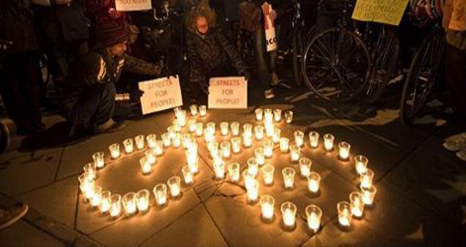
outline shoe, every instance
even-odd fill
[[[266,91],[265,89],[264,95],[266,99],[271,99],[275,98],[275,95],[273,89],[267,89]]]
[[[0,230],[1,230],[13,224],[19,220],[24,216],[25,216],[28,211],[28,205],[22,203],[21,207],[14,209],[10,211],[0,209]]]
[[[124,122],[125,121],[113,121],[113,119],[110,119],[105,123],[101,125],[95,126],[93,132],[95,134],[99,134],[114,133],[124,129],[126,126]]]
[[[448,140],[442,144],[447,150],[456,152],[466,148],[466,134],[462,133],[461,135],[456,135],[446,139]]]
[[[466,161],[466,148],[465,148],[461,150],[456,153],[456,156],[463,161]]]

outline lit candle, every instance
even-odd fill
[[[101,169],[105,166],[104,153],[102,152],[96,152],[98,153],[94,153],[92,156],[94,163],[97,169]]]
[[[206,143],[207,143],[211,142],[215,140],[215,137],[214,133],[216,132],[211,132],[211,130],[209,129],[204,129],[204,139]]]
[[[206,115],[207,108],[206,105],[200,105],[198,109],[199,111],[199,113],[201,117],[205,117]]]
[[[266,108],[268,109],[264,109],[264,114],[265,122],[271,122],[269,123],[273,122],[273,113],[272,109]]]
[[[145,151],[145,154],[146,160],[149,164],[153,164],[156,163],[156,158],[155,151],[153,149],[149,149]]]
[[[248,133],[247,134],[246,132],[242,134],[243,140],[243,146],[247,148],[251,147],[252,145],[252,135]]]
[[[125,151],[127,154],[131,154],[132,153],[134,149],[133,144],[133,140],[132,138],[128,138],[123,141],[123,146],[124,144]]]
[[[288,148],[290,149],[291,157],[291,161],[294,162],[298,162],[300,157],[300,147],[296,145],[292,145]]]
[[[173,146],[176,148],[180,147],[181,143],[181,134],[179,133],[175,133],[173,140]]]
[[[148,161],[147,157],[144,157],[139,160],[141,168],[143,175],[147,175],[151,173],[152,171],[152,166],[150,162]]]
[[[248,200],[251,204],[252,203],[256,202],[258,198],[258,194],[259,184],[257,180],[253,180],[249,185],[247,188]]]
[[[115,218],[119,216],[121,212],[121,195],[117,194],[113,195],[112,195],[110,199],[111,203],[110,210],[110,216],[113,218]]]
[[[264,140],[263,146],[264,152],[264,156],[267,158],[271,158],[273,154],[273,148],[274,144],[272,140],[266,140],[265,142]]]
[[[199,170],[198,159],[197,153],[194,155],[190,155],[188,159],[188,167],[189,167],[192,174],[197,174]]]
[[[363,214],[364,209],[364,205],[362,195],[360,192],[351,192],[349,198],[350,198],[351,210],[353,217],[357,218],[361,218]]]
[[[231,131],[233,136],[238,136],[239,134],[239,128],[240,124],[237,122],[232,122],[230,125]]]
[[[350,148],[351,148],[350,144],[349,144],[345,142],[341,142],[338,144],[339,150],[339,155],[340,159],[344,160],[348,160],[350,152]]]
[[[189,119],[188,122],[189,132],[194,133],[192,132],[196,132],[196,123],[197,125],[196,119]]]
[[[92,207],[97,207],[101,204],[102,194],[102,187],[100,186],[95,186],[94,189],[94,193],[90,200]]]
[[[102,191],[101,194],[101,201],[99,207],[100,210],[102,214],[106,214],[110,209],[111,205],[111,192],[109,191]]]
[[[273,123],[265,122],[265,126],[264,124],[265,128],[266,134],[268,137],[273,137],[274,133],[274,130],[275,128]]]
[[[212,158],[216,157],[218,153],[219,143],[216,141],[212,141],[207,144],[207,146]]]
[[[293,111],[285,111],[285,115],[284,113],[286,122],[288,124],[292,123],[293,119]]]
[[[341,226],[345,228],[349,228],[351,223],[352,217],[351,209],[351,205],[347,202],[339,202],[337,205],[338,217],[338,221]]]
[[[355,163],[356,172],[360,175],[366,172],[368,162],[368,158],[362,155],[358,155],[354,157]]]
[[[302,147],[304,143],[304,132],[298,130],[294,132],[295,143],[298,147]]]
[[[300,173],[302,177],[308,177],[310,173],[312,164],[312,161],[310,159],[303,157],[304,158],[300,158],[299,161]]]
[[[163,141],[161,140],[157,140],[156,142],[155,149],[154,147],[156,155],[159,156],[163,154]]]
[[[232,149],[233,153],[238,154],[236,153],[240,153],[241,149],[241,139],[239,137],[235,137],[231,139]]]
[[[244,134],[245,133],[252,136],[252,130],[253,126],[250,124],[244,124],[243,127],[243,136]]]
[[[296,205],[291,202],[285,202],[281,205],[281,209],[283,220],[284,226],[287,228],[293,228],[295,225],[295,220],[297,208]]]
[[[361,190],[362,195],[362,199],[365,205],[370,206],[372,205],[377,191],[375,187],[374,186],[368,187],[370,188],[365,188],[361,186],[360,188]]]
[[[178,115],[177,118],[178,121],[181,127],[185,126],[186,124],[186,110],[180,110]]]
[[[209,132],[210,133],[213,135],[215,135],[216,128],[214,127],[216,127],[216,123],[214,122],[209,122],[206,124],[206,128]]]
[[[150,194],[149,190],[144,189],[139,191],[138,191],[136,195],[137,201],[137,207],[139,212],[144,213],[148,211],[149,207],[149,198]]]
[[[255,111],[256,119],[258,122],[262,121],[263,117],[263,110],[259,108],[258,107]]]
[[[307,217],[307,221],[309,229],[313,231],[313,232],[317,232],[319,230],[322,216],[322,210],[316,205],[308,205],[305,210]]]
[[[175,109],[174,107],[174,112],[176,117],[179,117],[177,116],[181,113],[179,112],[183,109],[180,107],[176,107]]]
[[[281,120],[282,110],[280,109],[274,109],[274,118],[275,122],[280,122]]]
[[[198,113],[198,108],[196,104],[192,104],[191,106],[190,104],[190,108],[191,116],[196,116]]]
[[[374,176],[374,172],[370,169],[366,169],[366,171],[362,174],[360,176],[361,183],[361,187],[366,188],[370,188],[372,185],[373,178]]]
[[[163,133],[161,136],[163,143],[164,147],[169,147],[171,144],[171,138],[169,133]]]
[[[84,183],[80,185],[80,189],[83,194],[85,201],[87,201],[91,200],[91,199],[95,193],[94,192],[95,186],[95,182],[93,180],[86,183]]]
[[[228,168],[228,172],[229,176],[231,182],[239,182],[240,176],[240,167],[239,163],[235,162],[230,164],[229,163],[227,170]]]
[[[229,133],[229,123],[227,122],[222,122],[220,123],[220,127],[221,135],[223,136],[227,136]]]
[[[83,167],[84,173],[90,180],[93,180],[97,178],[97,172],[95,163],[88,163]]]
[[[120,154],[120,145],[117,143],[113,143],[115,144],[111,144],[109,147],[110,152],[112,159],[116,159],[119,158]]]
[[[314,172],[310,172],[309,176],[308,177],[308,188],[310,193],[317,193],[319,190],[321,177],[318,173]]]
[[[222,142],[220,146],[222,150],[223,157],[225,158],[229,158],[231,155],[231,143],[227,141],[226,142]]]
[[[269,164],[265,164],[261,169],[262,175],[264,180],[264,184],[267,186],[269,186],[273,184],[274,180],[274,166],[273,166]]]
[[[180,196],[181,195],[180,182],[181,181],[180,177],[176,176],[172,177],[167,181],[168,186],[170,190],[170,193],[172,198],[176,198]]]
[[[274,132],[273,137],[272,139],[274,143],[279,143],[280,141],[281,130],[278,128],[274,128]]]
[[[248,168],[248,172],[254,177],[256,177],[258,173],[258,167],[259,165],[256,159],[257,158],[249,158],[247,161]]]
[[[309,131],[309,139],[310,147],[313,148],[317,148],[319,144],[319,133],[315,131],[311,131],[310,133]]]
[[[287,153],[289,149],[289,139],[285,137],[281,137],[280,140],[280,151],[283,153]]]
[[[242,174],[245,182],[245,187],[247,188],[251,186],[252,186],[252,184],[255,180],[255,176],[249,172],[249,169],[245,169]]]
[[[154,134],[150,134],[146,136],[146,138],[149,148],[154,148],[156,144],[156,135]],[[167,136],[169,135],[167,134],[166,134]]]
[[[324,147],[326,151],[331,151],[333,150],[334,136],[330,134],[325,134],[323,138],[324,138]]]
[[[156,201],[159,206],[162,206],[166,204],[167,202],[167,186],[164,184],[161,183],[154,186],[153,191]]]
[[[136,213],[137,209],[136,193],[131,192],[124,195],[122,199],[123,207],[125,210],[125,211],[128,216],[132,215]]]
[[[174,126],[170,126],[167,128],[167,132],[170,139],[173,139],[176,132]]]
[[[294,181],[295,171],[293,168],[289,167],[288,168],[284,168],[282,171],[284,182],[285,189],[292,189],[294,186]]]
[[[256,140],[262,140],[264,137],[264,127],[262,126],[255,126],[254,128],[255,136]]]
[[[182,171],[184,177],[184,181],[186,185],[191,185],[193,182],[193,175],[189,166],[187,165],[185,166],[183,166]]]
[[[225,171],[225,164],[223,160],[219,157],[218,157],[214,159],[214,163],[213,165],[216,178],[216,179],[220,180],[224,179]]]
[[[264,148],[260,147],[256,148],[254,152],[255,154],[255,158],[257,162],[258,165],[260,166],[264,164],[265,163]]]
[[[196,125],[196,136],[199,137],[203,135],[203,123],[201,122],[197,122]]]
[[[136,147],[138,150],[142,150],[144,148],[145,144],[145,142],[144,135],[138,135],[134,138],[136,146]]]
[[[261,207],[262,217],[265,221],[270,221],[273,219],[274,213],[274,205],[275,201],[273,197],[268,195],[267,195],[260,197],[260,203]]]

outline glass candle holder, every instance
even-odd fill
[[[134,150],[134,143],[132,138],[128,138],[123,141],[123,144],[125,151],[126,154],[131,154]]]
[[[284,181],[284,185],[285,189],[291,189],[294,187],[294,183],[295,171],[293,168],[289,167],[285,168],[282,171]]]
[[[268,108],[264,109],[264,116],[265,122],[267,122],[272,123],[273,121],[273,113],[272,109]]]
[[[274,114],[274,118],[275,122],[280,122],[281,120],[282,110],[280,109],[274,109],[273,114]]]
[[[136,193],[130,192],[132,193],[128,193],[123,196],[122,201],[123,207],[126,213],[126,215],[130,216],[135,214],[137,211],[137,206]]]
[[[170,192],[170,194],[172,198],[176,198],[180,196],[181,194],[181,181],[180,177],[176,176],[172,177],[167,181],[167,182]]]
[[[252,130],[253,126],[250,124],[244,124],[243,127],[243,136],[245,132],[246,134],[247,132],[247,134],[252,136]]]
[[[287,228],[292,228],[295,226],[296,214],[297,209],[296,205],[291,202],[283,202],[281,206],[281,211],[283,219],[283,223],[286,229]]]
[[[248,200],[251,204],[252,203],[256,202],[258,198],[258,194],[259,184],[257,180],[252,180],[252,181],[248,187],[247,188]]]
[[[300,173],[302,177],[308,177],[311,171],[312,161],[310,159],[303,157],[304,158],[300,158],[299,161]]]
[[[168,134],[170,139],[173,139],[174,137],[174,135],[176,132],[174,128],[174,126],[170,126],[167,128],[167,132]]]
[[[305,210],[307,218],[307,221],[309,229],[315,233],[316,232],[319,230],[323,213],[321,209],[321,208],[316,205],[308,205]]]
[[[225,171],[225,164],[221,158],[218,158],[214,160],[214,164],[213,164],[215,176],[216,176],[216,179],[220,180],[224,179]]]
[[[275,170],[274,166],[273,166],[269,164],[265,164],[261,169],[262,175],[264,180],[264,184],[267,186],[271,186],[274,182],[274,170]]]
[[[181,137],[181,144],[185,150],[186,149],[187,149],[191,143],[191,135],[189,134],[182,134]]]
[[[228,170],[229,177],[231,182],[235,182],[235,183],[239,182],[240,178],[240,167],[239,163],[235,162],[234,163],[230,163],[227,168]]]
[[[285,120],[287,124],[291,124],[293,121],[293,111],[285,111],[284,116],[285,116]]]
[[[247,133],[243,133],[242,135],[243,139],[243,146],[247,148],[251,147],[252,145],[252,135]]]
[[[148,211],[149,209],[149,200],[150,194],[149,190],[145,189],[138,191],[136,195],[137,207],[139,212],[144,213]]]
[[[262,126],[255,126],[254,128],[255,136],[256,140],[262,140],[264,137],[264,127]]]
[[[88,179],[93,180],[95,180],[97,177],[97,172],[95,163],[88,163],[83,167],[84,173]]]
[[[258,122],[262,121],[263,117],[263,110],[261,108],[257,108],[256,110],[255,108],[255,113],[256,119]]]
[[[196,136],[199,137],[203,135],[203,123],[201,122],[197,122],[196,125]]]
[[[95,193],[95,182],[96,181],[92,180],[91,181],[84,183],[80,185],[80,189],[82,193],[85,200],[86,201],[92,200],[91,199]]]
[[[95,186],[94,189],[94,193],[90,199],[90,202],[93,208],[97,207],[101,204],[102,192],[102,187],[100,186]]]
[[[186,110],[182,109],[184,110],[180,110],[178,115],[177,118],[181,127],[184,127],[186,124]]]
[[[197,155],[197,154],[195,155],[191,155],[189,159],[188,160],[188,165],[192,174],[197,174],[199,170],[199,159]]]
[[[318,192],[319,190],[320,185],[321,177],[318,173],[314,172],[310,172],[309,176],[308,177],[308,189],[310,193],[314,194]]]
[[[157,140],[155,146],[154,150],[155,150],[156,155],[159,156],[163,154],[163,141],[161,140]]]
[[[151,162],[148,161],[147,157],[144,157],[139,160],[141,168],[142,173],[143,175],[147,175],[151,173],[152,171],[152,167]]]
[[[274,128],[274,133],[272,139],[274,143],[278,143],[280,142],[281,130],[278,128]]]
[[[145,139],[144,135],[136,135],[134,139],[136,146],[137,149],[140,150],[144,149],[145,145]]]
[[[292,162],[298,162],[300,157],[300,147],[296,145],[292,145],[288,148],[290,149],[291,159]]]
[[[156,163],[156,157],[155,150],[153,149],[149,149],[144,152],[145,154],[146,161],[150,164],[151,164],[151,165]]]
[[[274,131],[275,127],[273,123],[268,123],[267,121],[264,125],[265,129],[265,134],[266,132],[267,137],[273,137],[274,133]]]
[[[189,119],[187,123],[189,132],[191,133],[195,133],[196,131],[196,123],[197,123],[196,119]]]
[[[206,115],[207,109],[206,105],[200,105],[198,109],[199,110],[199,114],[201,117],[205,117]]]
[[[274,144],[272,140],[267,140],[263,142],[264,156],[267,158],[271,158],[273,154],[273,150]]]
[[[334,141],[335,137],[333,135],[329,134],[326,134],[323,136],[324,140],[324,147],[326,151],[332,151],[333,149]]]
[[[210,133],[215,134],[216,128],[216,123],[214,122],[208,122],[206,125],[206,129],[208,129]]]
[[[237,122],[232,122],[230,125],[231,131],[233,136],[239,136],[239,128],[240,124]]]
[[[227,136],[229,133],[229,123],[227,122],[221,122],[220,125],[220,131],[222,136]]]
[[[283,153],[287,153],[289,149],[289,139],[285,137],[281,137],[280,140],[280,151]]]
[[[223,157],[225,158],[229,158],[231,155],[231,143],[227,141],[226,142],[222,142],[220,145],[222,152]]]
[[[110,203],[110,216],[113,218],[117,218],[121,213],[121,195],[117,194],[110,196],[111,205]]]
[[[238,154],[236,153],[240,153],[241,149],[241,139],[239,137],[235,137],[231,139],[231,144],[233,153]]]
[[[167,201],[167,187],[165,184],[159,183],[161,184],[157,184],[153,189],[153,191],[156,201],[156,202],[159,206],[163,206],[166,205]]]
[[[146,136],[146,140],[149,148],[154,148],[156,144],[156,135],[154,134],[150,134]],[[168,135],[167,133],[166,135]]]
[[[374,172],[370,169],[366,169],[366,171],[362,174],[360,175],[361,187],[366,188],[366,189],[371,187],[372,185],[374,174]]]
[[[204,139],[206,143],[213,142],[215,140],[215,136],[213,132],[212,133],[210,129],[204,129]]]
[[[182,171],[184,179],[185,184],[187,185],[191,185],[193,182],[193,175],[189,166],[188,165],[184,165],[186,166],[183,166]]]
[[[175,119],[174,121],[173,119],[172,125],[175,132],[180,132],[182,128],[180,122],[180,120],[179,119]]]
[[[358,218],[362,218],[364,209],[364,204],[362,194],[359,192],[352,192],[351,194],[350,192],[349,199],[350,197],[351,210],[353,217]]]
[[[114,143],[109,146],[109,149],[112,159],[118,159],[120,156],[120,145],[118,143]]]
[[[354,159],[355,163],[355,167],[357,174],[361,175],[361,174],[365,173],[367,169],[368,159],[368,158],[362,155],[356,155]]]
[[[192,104],[191,106],[190,104],[190,110],[191,116],[197,116],[198,112],[198,108],[196,104]]]
[[[309,135],[309,139],[310,147],[313,148],[317,148],[319,145],[319,136],[320,136],[318,132],[314,131],[310,131],[312,132],[309,132],[308,137]]]
[[[180,107],[176,107],[173,109],[176,117],[179,117],[177,116],[181,113],[179,112],[183,109]]]
[[[345,142],[341,142],[338,144],[339,152],[339,158],[342,160],[348,160],[349,158],[351,145]]]
[[[268,195],[265,195],[260,198],[261,211],[262,217],[265,221],[270,221],[273,219],[274,213],[274,208],[275,200],[272,196]]]
[[[104,168],[105,164],[104,153],[102,152],[97,152],[92,155],[92,156],[94,163],[97,169],[101,169]]]
[[[252,183],[256,180],[254,175],[250,173],[248,169],[245,169],[242,173],[243,178],[245,182],[245,186],[246,188],[250,187]]]
[[[170,134],[168,133],[163,133],[161,136],[164,147],[169,147],[171,145],[171,141]]]
[[[102,191],[101,194],[101,201],[99,207],[99,209],[102,214],[105,214],[109,212],[111,205],[111,192],[109,191]]]
[[[304,132],[298,130],[294,132],[295,144],[296,145],[299,147],[302,147],[304,143]]]
[[[255,155],[255,159],[258,165],[261,166],[265,163],[264,148],[260,147],[259,147],[254,150]]]
[[[212,141],[207,144],[207,146],[212,158],[214,158],[217,154],[218,149],[219,147],[219,143],[216,141]]]
[[[342,201],[337,204],[338,217],[338,221],[341,227],[345,228],[349,228],[351,224],[352,216],[351,208],[351,204],[347,202]]]
[[[376,188],[374,186],[368,187],[370,188],[365,188],[361,186],[360,186],[362,197],[363,202],[365,205],[370,206],[373,204],[375,197],[375,196],[377,192]]]
[[[259,165],[256,159],[257,158],[249,158],[247,161],[248,168],[248,172],[255,177],[256,177],[258,173]]]
[[[175,133],[173,140],[173,146],[176,148],[180,147],[181,143],[181,134],[179,133]]]

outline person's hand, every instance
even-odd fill
[[[269,11],[269,15],[271,19],[271,21],[275,21],[277,17],[277,12],[276,11],[272,9],[273,10]]]
[[[55,0],[57,6],[58,5],[70,5],[72,1],[73,0]]]

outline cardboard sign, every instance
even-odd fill
[[[271,5],[266,2],[265,2],[262,7],[264,17],[265,17],[264,25],[265,33],[266,44],[267,52],[273,51],[277,49],[277,43],[275,25],[273,21],[271,20],[269,12],[273,10]]]
[[[181,90],[179,81],[178,77],[170,77],[170,80],[165,77],[163,78],[147,81],[139,82],[139,89],[144,92],[143,96],[140,98],[142,110],[143,115],[168,109],[180,106],[183,104]]]
[[[209,108],[224,109],[247,109],[247,82],[244,77],[218,77],[216,78],[211,78],[210,81],[208,103]]]
[[[365,21],[370,21],[387,24],[398,26],[399,25],[409,0],[357,0],[356,5],[353,12],[352,18],[356,20]]]
[[[147,10],[152,9],[152,4],[151,0],[115,0],[116,8],[117,11],[132,11]]]

